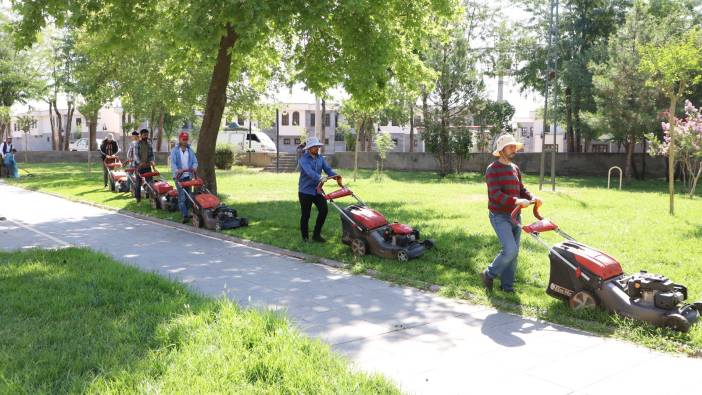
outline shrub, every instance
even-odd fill
[[[215,155],[215,168],[222,170],[230,170],[235,161],[236,156],[235,152],[230,146],[226,145],[216,146]]]

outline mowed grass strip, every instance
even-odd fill
[[[71,248],[59,250],[31,250],[23,252],[0,252],[0,394],[76,393],[115,394],[146,393],[316,394],[390,394],[399,392],[383,378],[351,371],[346,361],[332,353],[327,345],[305,338],[279,314],[239,308],[231,302],[205,298],[192,293],[183,286],[155,275],[122,265],[101,254],[84,249]]]
[[[419,228],[422,235],[436,240],[436,249],[428,252],[422,257],[404,264],[371,256],[358,259],[353,257],[348,246],[342,244],[339,215],[332,206],[324,231],[328,244],[300,243],[299,228],[299,204],[297,200],[297,174],[277,174],[237,166],[231,170],[218,172],[219,194],[241,215],[250,218],[251,226],[226,232],[236,236],[277,246],[346,262],[355,271],[376,270],[380,277],[410,284],[417,281],[441,285],[443,294],[468,298],[475,302],[495,305],[501,308],[644,344],[654,348],[696,354],[702,351],[702,330],[698,324],[686,335],[614,317],[600,311],[580,313],[572,312],[561,302],[544,294],[549,273],[548,250],[524,234],[519,261],[516,296],[497,292],[487,296],[482,289],[478,273],[492,261],[501,248],[488,220],[486,188],[482,174],[470,173],[439,178],[433,173],[387,171],[381,181],[377,181],[372,171],[360,171],[358,180],[354,182],[349,169],[338,169],[351,189],[367,203],[381,212],[391,221],[396,220]],[[702,199],[677,195],[675,216],[668,215],[668,198],[664,180],[634,181],[620,190],[606,188],[606,178],[559,178],[556,192],[538,190],[538,177],[527,175],[524,180],[529,189],[545,200],[542,212],[579,241],[606,252],[619,260],[627,273],[646,270],[668,276],[674,281],[689,286],[689,300],[702,300]],[[26,167],[36,176],[18,180],[18,184],[30,188],[57,193],[70,198],[96,202],[116,208],[176,220],[179,214],[152,210],[146,201],[138,205],[126,194],[113,194],[102,189],[102,174],[98,171],[88,176],[84,164],[45,164]],[[560,241],[553,233],[543,237],[549,243]],[[525,222],[534,220],[529,212],[522,216]],[[350,198],[345,198],[339,204],[351,204]]]

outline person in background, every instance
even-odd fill
[[[114,139],[112,133],[107,133],[105,140],[103,140],[99,148],[100,153],[103,163],[103,170],[104,188],[108,187],[108,169],[107,164],[117,159],[117,155],[120,151],[119,147],[117,143]]]
[[[2,144],[0,144],[0,177],[6,176],[6,169],[3,169],[3,165],[5,154],[6,156],[9,152],[10,154],[14,148],[12,142],[12,137],[10,134]]]
[[[133,169],[134,167],[136,150],[136,146],[140,140],[139,136],[139,132],[135,131],[131,132],[132,140],[129,146],[126,157],[127,159],[127,167]],[[131,178],[127,176],[127,184],[128,190],[131,190]]]
[[[179,181],[188,181],[195,177],[195,173],[198,167],[198,162],[195,154],[189,144],[189,136],[187,132],[181,132],[179,136],[179,144],[172,149],[170,156],[170,164],[173,177],[176,182],[176,186],[178,191],[178,204],[182,217],[182,222],[187,223],[190,219],[188,208],[188,202],[185,196],[185,190],[179,185]]]
[[[152,167],[155,165],[153,148],[149,140],[149,129],[142,129],[140,132],[140,138],[135,147],[134,162],[136,183],[135,190],[135,197],[138,204],[141,200],[141,190],[142,178],[140,175],[151,171]]]
[[[14,158],[17,151],[13,148],[9,153],[5,154],[3,161],[8,177],[15,178],[19,178],[19,170],[15,158]]]

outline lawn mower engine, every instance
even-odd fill
[[[118,161],[113,162],[105,164],[108,169],[109,179],[109,187],[112,192],[128,192],[127,178],[127,174],[122,168],[122,163]]]
[[[248,226],[249,222],[246,218],[241,217],[237,217],[237,211],[233,208],[222,204],[218,197],[208,192],[202,192],[195,194],[194,199],[197,207],[193,207],[193,226],[199,227],[203,226],[208,229],[218,231],[225,229],[234,229],[244,226]]]
[[[122,193],[129,192],[129,189],[127,179],[127,173],[123,171],[114,171],[110,172],[110,182],[110,187],[111,191],[116,192]]]
[[[425,250],[433,247],[433,242],[429,240],[420,241],[420,235],[419,231],[409,226],[395,222],[389,224],[385,217],[377,211],[363,205],[351,205],[341,210],[342,234],[342,242],[351,246],[353,254],[361,257],[369,252],[375,255],[386,258],[397,259],[402,262],[421,256]]]
[[[594,307],[600,304],[609,311],[623,316],[648,322],[654,325],[685,332],[697,321],[702,310],[702,302],[687,304],[683,303],[687,298],[687,287],[674,283],[665,276],[648,273],[644,271],[629,275],[624,274],[619,263],[607,254],[577,242],[570,240],[554,245],[549,252],[551,271],[547,293],[552,296],[567,300],[572,309],[579,309],[585,307]]]
[[[171,189],[166,191],[163,193],[159,193],[159,204],[161,209],[166,210],[172,212],[178,210],[178,192],[175,188],[171,187]]]

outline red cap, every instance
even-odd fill
[[[179,135],[179,140],[186,140],[186,142],[189,138],[189,134],[186,132],[181,132]]]

